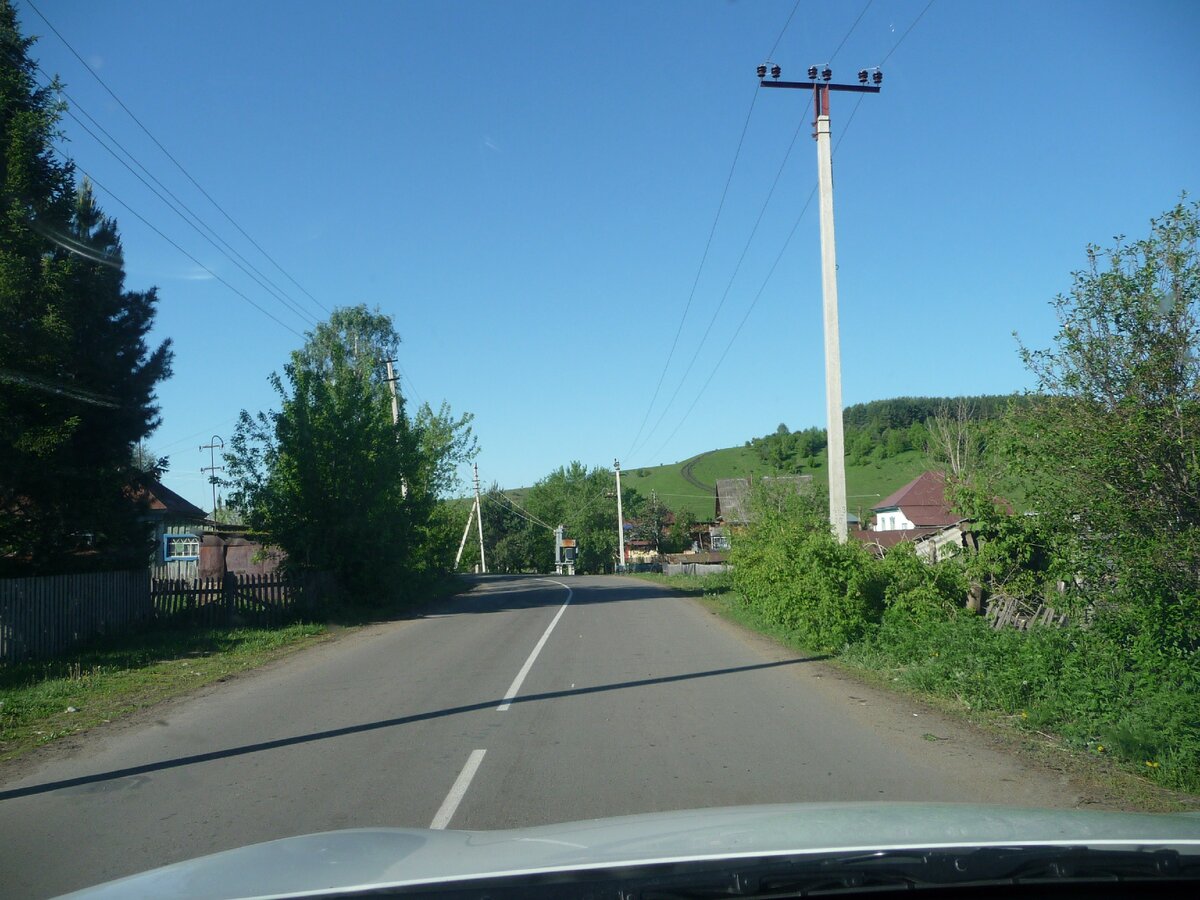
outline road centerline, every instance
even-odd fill
[[[567,592],[567,597],[533,649],[505,694],[502,703],[497,707],[497,711],[507,711],[540,653],[573,597],[573,590],[567,585],[552,579],[543,579],[564,588]]]
[[[486,749],[475,749],[470,755],[466,763],[434,817],[429,828],[436,830],[443,830],[447,828],[471,783],[486,753]]]

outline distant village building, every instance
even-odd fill
[[[880,555],[901,542],[914,542],[919,555],[931,562],[948,552],[965,546],[966,520],[952,509],[945,495],[946,483],[944,473],[926,471],[873,507],[875,518],[871,530],[852,530],[852,536],[871,547]]]

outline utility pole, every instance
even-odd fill
[[[477,463],[473,465],[474,476],[475,508],[478,527],[481,573],[486,574],[487,572],[484,548],[484,542],[482,524],[482,513],[478,467]]]
[[[393,364],[395,360],[385,359],[387,377],[386,378],[390,388],[392,416],[394,426],[399,426],[399,405],[397,385],[397,379],[394,373]],[[402,498],[407,498],[407,481],[402,477],[401,484]]]
[[[626,561],[623,520],[623,511],[621,491],[620,468],[619,461],[614,458],[614,464],[616,483],[617,517],[618,533],[618,571],[625,571]]]
[[[767,65],[759,65],[757,71],[761,87],[812,90],[814,102],[814,137],[817,143],[823,302],[829,484],[829,513],[831,529],[839,542],[845,543],[848,536],[839,330],[838,319],[837,275],[833,207],[832,159],[829,101],[829,91],[846,91],[864,93],[879,93],[883,75],[877,68],[870,74],[865,68],[858,73],[858,84],[831,84],[832,72],[827,65],[819,72],[817,66],[810,66],[808,72],[809,82],[780,82],[781,68],[776,64],[770,68],[771,81],[766,80]]]
[[[386,379],[390,387],[392,410],[393,424],[399,426],[399,409],[398,394],[393,366],[394,360],[389,359],[385,360],[387,376]]]
[[[468,518],[456,556],[454,568],[457,569],[462,556],[467,538],[469,534],[472,523],[472,519],[477,511],[477,499],[473,504],[469,513]]]
[[[201,473],[209,473],[209,479],[212,489],[213,516],[215,517],[217,508],[216,490],[217,480],[215,472],[223,470],[225,466],[217,467],[215,464],[215,448],[224,449],[224,441],[219,435],[213,435],[209,444],[198,446],[201,452],[205,449],[210,449],[210,466],[201,468]]]

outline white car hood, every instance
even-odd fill
[[[243,847],[156,869],[69,895],[78,898],[186,897],[203,898],[312,896],[349,890],[440,883],[488,877],[673,862],[882,849],[1066,844],[1085,846],[1173,848],[1200,854],[1200,814],[1161,815],[1024,809],[992,806],[886,803],[833,803],[753,806],[658,813],[501,831],[435,831],[420,829],[353,829],[312,834]]]

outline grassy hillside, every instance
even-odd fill
[[[714,514],[715,481],[719,478],[771,475],[778,474],[749,447],[735,447],[706,452],[678,463],[622,471],[623,484],[633,487],[648,498],[654,490],[669,508],[676,511],[688,510],[699,520],[709,520]],[[907,451],[877,462],[846,466],[849,511],[868,517],[872,506],[931,466],[927,456],[919,451]],[[824,452],[816,458],[816,467],[803,471],[819,481],[827,478]]]

